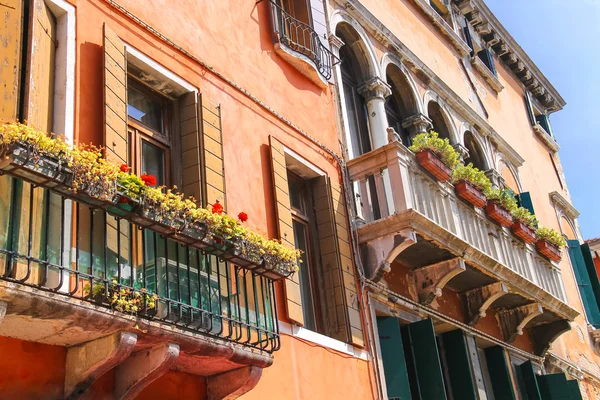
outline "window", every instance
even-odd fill
[[[535,104],[534,99],[532,95],[529,91],[525,91],[525,101],[528,114],[532,126],[538,125],[543,128],[544,131],[554,139],[554,135],[551,126],[548,114]]]
[[[429,2],[430,6],[434,9],[436,13],[442,17],[449,25],[452,25],[452,19],[450,11],[450,5],[448,0],[430,0]]]
[[[494,57],[493,57],[492,53],[489,48],[485,48],[483,49],[477,53],[477,56],[496,77],[497,75],[497,71],[495,67]]]
[[[312,25],[311,11],[310,6],[307,0],[277,0],[280,7],[291,16],[297,20],[302,22],[308,25]]]
[[[302,265],[298,273],[299,277],[305,327],[310,330],[323,333],[324,329],[319,308],[319,291],[316,270],[316,264],[317,256],[316,251],[318,247],[314,245],[317,233],[311,228],[315,226],[312,203],[312,192],[308,182],[292,172],[288,172],[288,179],[293,225],[294,240],[297,248],[303,252],[301,257]]]

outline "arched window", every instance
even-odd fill
[[[440,138],[446,138],[451,140],[449,128],[443,114],[440,105],[433,101],[428,102],[428,115],[432,122],[433,126],[433,130],[437,132]]]
[[[469,154],[468,158],[464,160],[467,163],[472,163],[474,167],[475,167],[482,171],[486,171],[488,168],[485,156],[482,149],[479,144],[476,140],[471,132],[467,131],[464,135],[464,142]]]
[[[348,123],[349,144],[348,142],[349,157],[354,158],[372,150],[371,141],[368,126],[368,117],[366,104],[363,96],[359,94],[358,89],[366,79],[364,79],[365,73],[361,69],[361,65],[353,49],[353,44],[358,40],[357,35],[350,27],[345,24],[339,24],[336,34],[341,38],[345,45],[341,47],[340,52],[342,79],[342,86]]]
[[[402,71],[395,64],[391,64],[387,67],[386,76],[387,83],[391,86],[392,94],[386,98],[385,108],[388,122],[388,126],[392,127],[400,136],[403,144],[410,145],[409,138],[409,133],[406,129],[402,128],[402,123],[405,119],[418,113],[418,107],[408,80]]]

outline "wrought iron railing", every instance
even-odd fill
[[[269,352],[277,350],[280,344],[274,285],[272,280],[218,259],[199,250],[176,242],[154,231],[140,227],[102,209],[95,209],[51,191],[12,177],[2,176],[0,180],[0,279],[75,298],[143,318],[165,322],[183,329],[225,339]]]
[[[290,49],[307,57],[312,61],[320,74],[327,80],[331,79],[334,56],[331,52],[322,42],[320,37],[314,29],[309,25],[296,19],[278,4],[276,0],[269,0],[273,30],[273,40],[284,45]]]

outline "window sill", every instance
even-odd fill
[[[474,67],[482,76],[493,90],[497,93],[500,93],[504,88],[504,87],[497,78],[483,62],[479,57],[475,56],[470,58],[471,63]]]
[[[365,361],[369,360],[369,355],[368,351],[330,337],[320,334],[316,332],[281,321],[279,321],[280,329],[280,333],[295,337],[318,345],[322,347],[337,351]]]
[[[293,50],[284,44],[278,43],[274,44],[275,53],[277,54],[287,62],[293,66],[301,73],[318,86],[324,89],[328,86],[328,82],[319,72],[314,62],[310,58],[305,55]]]
[[[550,150],[555,153],[559,151],[560,147],[553,137],[545,131],[545,130],[540,124],[536,123],[533,127],[533,130],[546,146]]]
[[[428,0],[412,0],[425,14],[440,31],[445,36],[449,39],[454,48],[459,52],[462,57],[469,55],[471,51],[470,47],[464,41],[454,30],[431,6]]]

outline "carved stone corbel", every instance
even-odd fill
[[[472,326],[476,324],[480,318],[485,317],[488,309],[496,300],[508,293],[508,290],[506,284],[502,282],[498,282],[483,287],[470,290],[463,294],[466,308],[467,323]]]
[[[542,306],[538,303],[533,303],[510,309],[499,310],[496,315],[505,341],[510,343],[514,341],[516,337],[523,334],[523,331],[527,324],[534,318],[542,314],[543,312]]]
[[[442,290],[451,279],[462,272],[466,271],[465,261],[459,258],[455,258],[450,260],[444,261],[421,268],[416,269],[411,272],[417,289],[418,299],[421,304],[426,305],[431,304],[436,297],[441,297]]]
[[[262,372],[262,368],[254,366],[249,366],[226,372],[213,376],[207,378],[207,400],[231,400],[236,399],[254,388],[260,379]]]
[[[130,332],[116,332],[118,333],[103,337],[67,349],[66,364],[65,387],[65,399],[78,399],[82,397],[90,386],[102,375],[122,362],[130,355],[137,342],[137,335]]]
[[[366,270],[367,277],[374,282],[379,282],[382,278],[384,274],[390,271],[391,265],[400,253],[417,242],[416,233],[408,228],[395,234],[378,238],[370,241],[365,245],[367,261]]]
[[[565,319],[530,328],[530,333],[533,339],[534,354],[540,356],[544,356],[549,349],[553,341],[557,339],[561,335],[571,330],[571,325],[569,321]]]
[[[175,363],[181,350],[177,344],[170,343],[166,343],[147,349],[141,350],[129,356],[122,364],[117,367],[115,375],[115,380],[114,397],[121,400],[126,399],[135,399],[146,386],[166,373]]]

